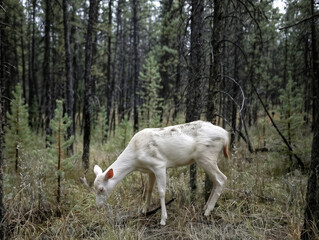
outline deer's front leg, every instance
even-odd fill
[[[155,171],[155,174],[158,188],[160,199],[162,213],[161,214],[161,220],[160,224],[162,225],[166,225],[167,214],[165,200],[166,182],[166,168],[160,168],[162,169],[157,169],[157,171]]]

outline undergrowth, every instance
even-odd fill
[[[299,239],[303,221],[304,202],[306,190],[306,176],[298,170],[293,170],[287,162],[290,158],[278,150],[278,146],[281,142],[274,132],[268,131],[264,138],[267,143],[268,152],[256,153],[249,153],[246,144],[241,141],[231,152],[231,156],[228,160],[221,156],[219,160],[219,167],[228,179],[222,194],[214,210],[209,218],[203,216],[204,199],[203,195],[205,175],[203,169],[198,169],[198,182],[197,196],[195,202],[190,202],[189,177],[188,167],[184,167],[168,170],[166,200],[175,199],[172,203],[167,206],[168,218],[166,226],[160,226],[160,211],[148,217],[141,214],[145,198],[144,189],[147,183],[147,176],[136,172],[128,176],[116,187],[108,201],[108,207],[101,209],[96,208],[94,191],[90,191],[80,182],[79,178],[83,173],[80,160],[75,161],[73,170],[64,177],[63,188],[61,199],[61,215],[56,213],[54,184],[45,176],[46,172],[47,157],[44,146],[25,152],[24,161],[19,175],[9,171],[10,167],[6,165],[4,182],[6,217],[5,222],[7,239]],[[98,162],[104,170],[117,158],[123,148],[121,143],[132,136],[115,136],[105,144],[96,141],[91,147],[91,166]],[[304,146],[310,146],[311,138],[306,136],[297,144],[303,151],[304,159],[309,158],[309,149]],[[159,198],[155,186],[152,198],[152,209],[159,207]],[[258,129],[254,129],[251,134],[255,136],[252,140],[255,146],[261,141]],[[95,177],[92,170],[87,173],[88,183],[92,185]],[[79,139],[75,143],[75,152],[83,147]]]

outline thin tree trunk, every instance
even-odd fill
[[[166,51],[162,51],[159,62],[159,71],[161,78],[161,82],[162,88],[159,93],[159,97],[163,99],[163,101],[161,105],[165,105],[165,103],[168,97],[169,93],[169,73],[167,70],[167,60],[168,62],[170,56],[168,52]],[[167,29],[171,20],[171,13],[170,13],[172,6],[173,1],[171,0],[165,0],[161,1],[162,6],[161,13],[163,19],[163,23],[161,33],[160,43],[162,48],[167,47],[169,47],[169,37],[167,31]],[[159,107],[160,113],[160,120],[162,123],[163,117],[163,106]]]
[[[28,102],[29,108],[29,121],[30,125],[34,128],[36,127],[36,117],[34,112],[32,111],[34,110],[38,100],[36,92],[37,86],[36,74],[35,65],[35,60],[36,56],[35,55],[35,34],[36,22],[35,18],[36,10],[36,0],[32,0],[32,27],[31,48],[31,57],[29,69],[29,104]]]
[[[173,121],[175,121],[177,117],[178,111],[179,113],[180,103],[179,94],[181,82],[182,66],[182,62],[184,43],[184,37],[182,31],[182,29],[179,29],[179,33],[177,37],[178,45],[178,62],[176,72],[175,86],[174,93],[174,104]],[[179,1],[179,15],[182,16],[183,14],[184,1]]]
[[[133,102],[134,120],[134,124],[133,126],[134,132],[137,132],[139,127],[139,123],[138,110],[137,110],[139,103],[139,97],[137,93],[139,90],[139,83],[138,79],[139,69],[139,60],[138,47],[139,43],[138,28],[138,8],[139,4],[138,0],[133,0],[133,20],[132,18],[133,24],[133,75],[133,98],[134,104]]]
[[[23,23],[23,18],[21,18],[21,30],[20,34],[21,34],[20,38],[21,46],[21,50],[22,68],[22,81],[23,97],[26,101],[26,71],[25,54],[24,38]]]
[[[234,81],[232,84],[232,96],[234,100],[232,102],[232,108],[231,123],[233,131],[232,130],[231,136],[230,145],[233,149],[235,146],[235,131],[233,130],[237,129],[237,105],[235,101],[236,101],[237,96],[237,92],[238,86],[237,86]],[[234,78],[237,82],[238,78],[238,63],[239,59],[238,58],[238,54],[237,47],[235,47],[234,60]]]
[[[73,74],[73,78],[74,84],[73,82],[74,92],[73,117],[73,132],[75,137],[76,137],[76,133],[75,129],[76,123],[76,113],[80,113],[82,108],[81,107],[81,102],[76,91],[78,89],[79,83],[79,76],[78,72],[80,72],[80,70],[77,63],[78,54],[77,53],[79,50],[79,44],[75,39],[75,34],[77,30],[76,26],[72,25],[71,29],[70,38],[70,42],[73,43],[73,57],[72,64]],[[72,22],[75,21],[75,16],[76,8],[75,10],[73,5],[73,9],[71,19]],[[80,129],[82,130],[80,122],[80,115],[82,114],[78,114],[78,124],[80,125]]]
[[[111,78],[112,52],[112,25],[112,0],[109,0],[109,5],[108,24],[108,35],[107,39],[108,45],[108,50],[107,52],[108,56],[107,61],[107,71],[106,75],[107,79],[106,90],[107,103],[106,116],[106,129],[109,129],[104,133],[106,134],[105,139],[106,141],[107,139],[109,130],[111,121],[110,122],[111,114],[112,103],[113,97],[112,99],[114,89],[112,88],[113,84],[113,79]]]
[[[50,16],[51,12],[50,0],[46,0],[45,3],[46,8],[45,11],[45,34],[44,38],[45,46],[44,54],[43,69],[43,78],[45,90],[45,95],[43,101],[45,116],[45,124],[46,142],[46,146],[48,142],[48,137],[50,136],[52,132],[50,127],[49,124],[53,116],[52,99],[52,86],[50,74],[50,42],[51,20],[50,22],[51,18]]]
[[[74,106],[74,93],[73,72],[72,56],[71,49],[70,38],[69,17],[68,6],[68,2],[67,0],[63,0],[63,13],[64,31],[65,53],[66,78],[67,94],[67,113],[71,120],[71,123],[67,130],[68,139],[72,136],[74,135],[74,112],[73,114]],[[68,154],[69,156],[73,155],[73,142],[68,148]]]
[[[124,118],[124,114],[125,92],[125,86],[124,88],[125,82],[125,47],[124,34],[122,20],[122,12],[123,4],[124,6],[123,0],[119,0],[121,1],[118,1],[117,14],[116,12],[117,25],[116,38],[116,42],[119,46],[119,52],[117,57],[118,61],[117,66],[119,68],[118,75],[119,88],[118,97],[118,117],[119,121],[123,120]]]
[[[3,221],[5,214],[5,210],[3,202],[3,159],[2,150],[4,149],[3,142],[3,135],[2,137],[4,123],[3,122],[5,109],[3,109],[2,92],[4,80],[3,82],[3,73],[1,69],[0,76],[0,239],[4,239],[4,234],[5,229],[4,225],[5,221]],[[3,36],[3,32],[1,27],[0,34],[0,44],[1,54],[2,52]],[[0,0],[0,6],[2,6],[2,1]],[[3,55],[2,57],[1,55],[1,61],[2,59]],[[4,63],[2,62],[2,60],[0,64]]]
[[[14,68],[12,68],[11,81],[13,81],[13,85],[16,86],[19,81],[20,83],[19,70],[19,61],[18,50],[17,52],[18,47],[17,30],[17,23],[16,21],[17,17],[18,16],[14,15],[13,24],[12,28],[14,29],[14,32],[12,37],[15,44],[13,45],[14,61]]]

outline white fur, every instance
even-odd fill
[[[218,168],[217,163],[217,158],[220,151],[225,147],[227,147],[229,139],[228,132],[223,129],[208,122],[200,121],[195,122],[162,128],[152,128],[145,129],[137,133],[131,140],[126,148],[118,158],[105,172],[97,165],[93,168],[96,175],[94,186],[97,194],[96,199],[97,205],[101,207],[105,204],[114,187],[127,175],[133,171],[137,170],[144,172],[149,173],[149,183],[146,204],[144,211],[146,212],[150,204],[150,200],[155,180],[156,180],[160,198],[162,212],[160,225],[165,225],[167,217],[165,202],[166,178],[166,168],[183,166],[195,162],[204,169],[213,182],[213,188],[210,196],[205,206],[205,216],[208,216],[213,209],[221,193],[224,184],[227,178]],[[110,178],[107,177],[107,172],[113,168],[114,176]]]

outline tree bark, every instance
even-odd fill
[[[2,150],[4,149],[3,144],[3,135],[2,137],[4,123],[3,125],[3,121],[4,117],[3,110],[2,92],[3,86],[3,75],[1,70],[0,75],[0,239],[4,239],[4,231],[5,229],[3,225],[6,222],[3,219],[5,215],[5,211],[3,201],[3,159]],[[2,45],[3,33],[2,28],[1,26],[0,35],[0,47],[2,50]],[[0,5],[2,6],[2,1],[0,1]],[[0,63],[1,65],[3,62]]]
[[[124,6],[124,2],[125,1],[121,0],[118,2],[117,15],[116,13],[117,25],[117,34],[116,38],[117,43],[119,46],[119,50],[117,60],[118,58],[118,65],[119,69],[118,74],[119,87],[118,102],[118,117],[119,121],[123,120],[124,119],[125,111],[126,87],[126,73],[125,69],[126,57],[125,55],[126,49],[125,39],[126,40],[124,29],[123,31],[124,26],[122,22],[122,17],[123,13],[122,10]]]
[[[45,92],[45,94],[43,98],[43,104],[45,116],[45,124],[46,142],[46,146],[48,141],[48,138],[52,132],[50,127],[49,124],[53,116],[52,97],[52,86],[50,74],[50,49],[51,45],[50,42],[51,20],[50,0],[46,0],[45,3],[46,8],[45,11],[45,34],[44,38],[45,46],[44,52],[43,71],[43,77]]]
[[[107,71],[106,75],[107,79],[106,90],[107,103],[106,116],[106,129],[109,129],[110,125],[111,107],[112,109],[113,92],[114,88],[112,88],[113,84],[113,80],[111,77],[111,69],[112,61],[111,63],[112,53],[112,26],[112,0],[109,0],[109,5],[108,24],[108,35],[107,40],[108,44],[108,48],[107,55],[108,53],[107,64]],[[108,135],[108,130],[104,133],[106,134],[105,139],[107,139]]]
[[[122,18],[123,11],[122,10],[124,6],[124,2],[123,0],[119,0],[117,9],[116,14],[117,27],[116,34],[116,43],[118,46],[118,51],[116,55],[117,62],[118,72],[118,82],[119,86],[118,95],[118,117],[119,121],[123,120],[124,119],[125,109],[125,105],[124,107],[125,101],[126,92],[125,81],[125,53],[126,49],[125,38],[123,29]]]
[[[159,92],[159,96],[163,99],[162,105],[164,105],[168,98],[170,90],[169,87],[169,80],[168,63],[167,63],[170,57],[170,54],[165,50],[161,50],[161,55],[159,61],[159,71],[161,78],[161,82],[162,88]],[[162,6],[161,13],[163,23],[161,31],[160,43],[162,48],[167,47],[169,47],[169,33],[167,33],[167,29],[169,25],[169,22],[172,21],[172,15],[171,10],[173,2],[173,0],[163,0],[165,1],[161,1]],[[163,106],[159,107],[160,113],[160,120],[162,123],[163,117]]]
[[[24,38],[23,23],[24,19],[22,17],[20,22],[21,26],[20,34],[21,34],[20,38],[21,46],[21,50],[22,68],[22,83],[23,93],[23,97],[26,101],[26,69],[25,52]]]
[[[31,46],[31,50],[30,48],[31,54],[31,58],[29,62],[30,66],[29,67],[29,103],[28,101],[29,109],[29,121],[30,125],[34,128],[36,127],[36,119],[37,117],[35,112],[33,112],[33,111],[37,105],[38,97],[37,92],[38,86],[37,88],[36,69],[36,65],[35,67],[36,61],[36,55],[35,48],[36,48],[35,44],[36,39],[35,35],[36,23],[35,17],[36,13],[36,4],[37,0],[32,0],[32,29]]]
[[[71,120],[71,123],[67,130],[68,139],[72,136],[74,135],[74,112],[73,114],[74,106],[74,90],[73,71],[72,56],[70,40],[69,14],[68,7],[68,2],[67,0],[63,0],[63,13],[64,33],[65,55],[66,78],[67,94],[67,104],[66,102],[67,109],[67,113]],[[69,156],[73,155],[73,142],[68,148],[68,154]]]
[[[177,117],[177,115],[180,109],[181,101],[179,98],[180,93],[180,89],[182,77],[182,60],[184,52],[185,36],[182,28],[179,28],[177,36],[178,46],[178,63],[176,67],[176,76],[175,81],[174,98],[173,96],[174,104],[174,110],[172,118],[174,118],[171,120],[175,121]],[[183,15],[184,4],[185,4],[184,0],[180,0],[179,3],[179,11],[180,21],[182,21]]]
[[[138,112],[137,108],[139,104],[139,97],[137,93],[139,90],[139,83],[138,79],[139,71],[139,60],[138,47],[139,43],[138,28],[138,7],[139,3],[138,0],[133,0],[133,20],[132,18],[133,24],[133,56],[134,54],[133,61],[133,84],[134,104],[133,108],[134,114],[134,124],[133,126],[134,132],[137,132],[138,130],[139,121]]]
[[[91,112],[92,92],[94,83],[92,80],[91,72],[92,60],[93,30],[95,23],[96,16],[98,8],[98,0],[90,0],[89,15],[89,19],[87,29],[86,43],[85,58],[85,73],[84,77],[85,89],[84,97],[83,114],[84,127],[83,144],[83,148],[82,163],[85,170],[89,169],[89,164],[91,131]]]

